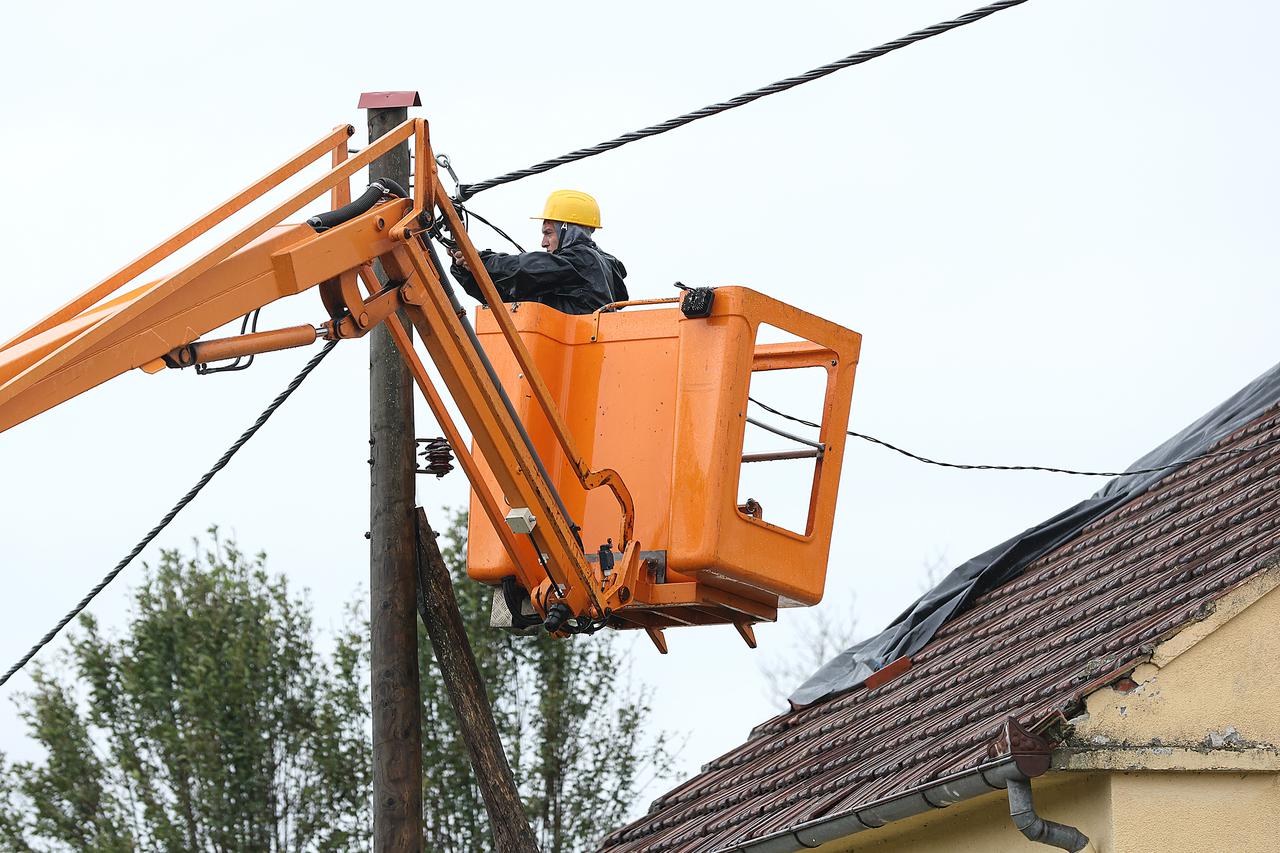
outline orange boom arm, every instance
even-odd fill
[[[704,552],[691,563],[672,550],[640,551],[636,502],[619,469],[637,470],[635,458],[613,458],[615,467],[593,468],[579,447],[617,449],[581,425],[577,406],[572,424],[565,419],[562,373],[549,385],[529,341],[537,339],[502,303],[437,176],[425,120],[411,119],[348,160],[346,146],[352,128],[342,125],[275,170],[0,348],[0,432],[133,368],[150,372],[310,344],[316,340],[357,339],[384,322],[473,487],[473,507],[485,521],[484,567],[474,567],[473,576],[496,585],[495,565],[531,597],[533,609],[560,631],[589,630],[602,625],[646,628],[662,647],[661,628],[678,624],[733,623],[750,639],[750,624],[775,617],[778,605],[820,599],[859,339],[856,334],[746,290],[726,287],[720,307],[698,322],[710,328],[767,322],[810,336],[814,344],[745,356],[745,372],[792,363],[831,365],[809,528],[795,550],[755,514],[733,541],[683,532],[682,542],[700,541]],[[172,275],[138,287],[139,276],[326,154],[331,158],[331,171]],[[317,287],[326,314],[321,323],[214,340],[202,337],[259,307]],[[429,243],[428,225],[448,227],[490,306],[483,344],[460,305]],[[384,181],[351,203],[350,178],[378,157],[408,140],[416,151],[413,198]],[[396,314],[409,318],[469,429],[476,453],[473,457]],[[745,385],[739,376],[705,413],[745,407]],[[301,225],[284,221],[327,192],[334,210]],[[617,559],[588,560],[582,534],[618,545]],[[614,316],[608,312],[575,319],[594,323],[602,347]],[[736,441],[713,447],[736,467],[742,448],[740,427]],[[751,563],[750,551],[761,548],[781,565],[763,572]],[[714,333],[700,342],[702,357],[720,352]],[[668,326],[686,320],[675,311],[654,311]],[[708,512],[704,521],[721,528],[734,518]],[[376,259],[390,279],[384,287],[371,273]],[[585,531],[571,516],[565,494],[577,515],[593,519]],[[798,583],[787,562],[808,560]],[[583,498],[604,486],[605,504]]]

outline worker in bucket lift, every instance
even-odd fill
[[[622,262],[599,248],[591,235],[600,227],[600,209],[595,199],[587,193],[573,190],[557,190],[548,197],[541,216],[532,218],[542,220],[542,252],[524,252],[516,255],[482,250],[479,257],[504,302],[538,302],[567,314],[589,314],[610,303],[629,299],[624,281],[626,270]],[[454,252],[451,272],[468,294],[484,303],[484,298],[461,253]]]

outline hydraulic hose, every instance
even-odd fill
[[[408,198],[408,193],[396,182],[387,178],[382,178],[369,185],[361,195],[349,203],[337,209],[319,214],[308,219],[306,223],[319,233],[344,223],[367,212],[377,203],[387,197]]]

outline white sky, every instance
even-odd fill
[[[1276,361],[1278,128],[1272,105],[1280,61],[1271,36],[1280,14],[1270,3],[1036,0],[996,17],[712,120],[477,197],[474,207],[536,246],[535,213],[549,190],[568,185],[595,193],[605,208],[600,244],[626,261],[633,297],[671,296],[671,282],[749,285],[865,334],[851,426],[941,459],[1113,468],[1127,464]],[[0,53],[0,252],[6,264],[0,337],[9,337],[341,122],[365,126],[354,104],[361,90],[420,88],[437,150],[449,153],[466,180],[478,180],[711,102],[971,9],[979,1],[728,3],[545,5],[517,3],[369,6],[228,1],[199,8],[184,3],[15,4],[5,12],[6,46]],[[297,370],[308,353],[263,357],[250,372],[200,379],[190,371],[126,376],[0,436],[0,666],[6,668],[164,513]],[[319,626],[332,626],[367,585],[366,346],[345,343],[159,541],[178,548],[215,521],[311,592]],[[1043,474],[962,473],[926,467],[867,444],[850,442],[830,566],[827,603],[876,631],[916,596],[925,564],[943,554],[951,566],[1091,493],[1101,482]],[[654,689],[657,725],[689,737],[679,767],[691,774],[771,714],[758,664],[785,656],[803,613],[785,612],[779,625],[758,628],[762,650],[749,652],[730,627],[671,632],[669,657],[635,642],[634,672]],[[34,755],[10,698],[30,683],[19,676],[0,699],[0,752]],[[465,479],[420,482],[419,499],[434,517],[465,501]],[[319,318],[319,300],[309,294],[264,312],[264,328]],[[135,567],[92,606],[106,626],[121,626]],[[418,434],[439,434],[423,409]]]

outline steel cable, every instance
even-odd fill
[[[1037,465],[1010,465],[954,463],[936,460],[914,453],[872,436],[848,430],[847,435],[879,445],[919,462],[942,467],[964,470],[1035,471],[1094,477],[1116,477],[1169,471],[1200,460],[1248,453],[1280,443],[1280,438],[1272,439],[1246,447],[1206,452],[1164,465],[1120,471],[1092,471]],[[780,411],[750,397],[750,402],[779,417],[813,428],[821,428],[819,424]]]
[[[613,150],[629,143],[668,132],[700,119],[710,117],[821,78],[843,69],[863,63],[891,52],[982,19],[995,13],[1026,2],[1026,0],[1000,0],[950,20],[932,25],[872,48],[866,49],[802,73],[747,92],[730,99],[713,104],[589,147],[579,149],[525,168],[472,184],[459,184],[459,199],[464,201],[485,190],[548,171],[557,167]]]
[[[229,462],[232,458],[257,432],[302,383],[336,345],[337,341],[329,341],[303,368],[286,387],[198,481],[107,575],[81,599],[79,603],[69,612],[0,678],[0,687],[27,664],[81,612],[143,551]]]

